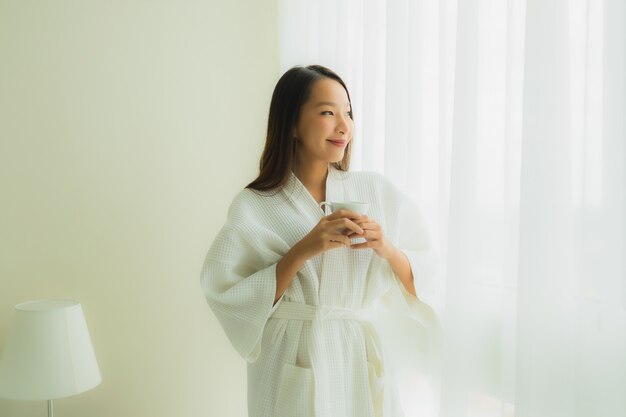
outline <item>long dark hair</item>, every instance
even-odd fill
[[[268,191],[284,185],[295,163],[298,141],[293,138],[292,133],[297,124],[302,105],[308,100],[312,85],[317,81],[324,78],[330,78],[340,83],[345,90],[351,107],[350,95],[344,82],[336,73],[325,67],[318,65],[312,65],[305,67],[296,66],[284,73],[277,83],[272,96],[269,113],[265,147],[260,160],[260,172],[257,178],[245,187],[260,191]],[[332,164],[338,170],[347,171],[349,167],[351,140],[345,150],[343,159]]]

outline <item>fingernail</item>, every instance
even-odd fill
[[[363,234],[364,233],[363,229],[359,228],[359,234]]]

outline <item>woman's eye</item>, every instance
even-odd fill
[[[333,112],[331,111],[324,111],[320,114],[325,115],[333,115]]]

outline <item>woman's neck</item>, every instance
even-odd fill
[[[314,164],[298,164],[298,168],[294,169],[294,174],[307,189],[309,192],[317,202],[321,202],[325,200],[326,194],[326,180],[329,168],[327,163],[318,163]]]

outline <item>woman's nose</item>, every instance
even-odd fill
[[[350,124],[351,118],[350,120],[348,116],[344,115],[343,115],[339,117],[338,123],[336,129],[337,132],[343,135],[345,134],[346,135],[350,133]]]

